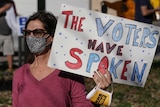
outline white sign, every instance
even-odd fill
[[[115,83],[118,83],[130,85],[144,87],[147,78],[149,73],[159,38],[159,34],[160,28],[156,26],[143,23],[123,18],[97,12],[64,4],[61,7],[61,11],[59,17],[51,52],[50,57],[48,64],[51,67],[57,68],[62,70],[84,76],[88,77],[92,77],[94,71],[98,69],[103,73],[105,68],[109,70]]]

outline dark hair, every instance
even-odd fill
[[[56,27],[57,21],[56,17],[50,12],[43,11],[39,11],[35,13],[31,16],[29,18],[26,23],[25,28],[26,29],[29,22],[33,20],[37,20],[37,19],[41,21],[42,22],[44,26],[42,27],[46,28],[44,29],[48,31],[47,32],[53,36],[54,36],[55,31]]]
[[[54,37],[55,30],[56,28],[57,20],[55,16],[50,12],[42,11],[38,11],[40,12],[37,12],[30,16],[25,25],[25,30],[27,27],[29,22],[35,20],[40,20],[43,24],[44,29],[45,27],[45,31],[46,29],[48,33]],[[34,56],[29,50],[25,41],[26,56],[27,56],[25,60],[25,63],[31,63],[33,62],[35,58]]]

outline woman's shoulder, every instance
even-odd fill
[[[14,75],[15,76],[19,76],[20,75],[21,76],[28,68],[29,70],[29,66],[31,65],[27,64],[25,64],[15,70]]]

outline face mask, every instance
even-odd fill
[[[113,89],[112,92],[109,92],[101,89],[97,86],[95,87],[87,94],[86,98],[93,102],[97,104],[106,106],[110,106],[112,99]]]
[[[46,38],[48,37],[44,37],[38,38],[37,37],[30,35],[32,36],[27,36],[26,39],[27,44],[29,49],[31,53],[36,54],[41,54],[45,49],[45,48],[48,44],[46,42]]]

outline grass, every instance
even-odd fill
[[[160,84],[160,61],[153,61],[153,63],[147,80],[144,88],[139,87],[135,87],[126,85],[118,84],[115,83],[114,86],[114,92],[112,100],[111,107],[159,107],[160,105],[160,88],[159,90]],[[2,89],[4,90],[0,90],[0,107],[11,107],[11,89],[5,89],[7,90]],[[90,79],[89,78],[85,78],[86,85],[87,91],[89,91],[95,86],[94,82]],[[1,83],[3,82],[1,82],[0,85],[2,85]]]
[[[114,91],[112,100],[111,107],[159,107],[160,105],[160,72],[160,61],[154,61],[151,68],[150,72],[145,85],[143,88],[139,87],[135,87],[126,85],[118,84],[114,83]],[[92,89],[94,83],[89,84],[88,82],[88,86],[86,83],[88,89]],[[87,79],[86,82],[87,82],[91,81]]]
[[[115,84],[114,87],[114,92],[112,104],[113,107],[159,107],[160,103],[160,93],[159,89],[160,85],[160,62],[154,61],[149,75],[144,88],[138,87],[129,86],[125,85]]]

